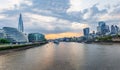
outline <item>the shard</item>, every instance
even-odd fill
[[[18,29],[20,32],[24,32],[23,20],[22,19],[22,14],[20,14],[19,19],[18,25]]]

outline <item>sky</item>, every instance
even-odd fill
[[[62,34],[66,33],[66,35],[68,35],[67,33],[73,33],[73,36],[79,35],[75,33],[80,33],[81,36],[83,29],[83,28],[90,27],[91,31],[91,33],[94,29],[96,32],[96,28],[97,26],[99,21],[105,21],[107,25],[113,25],[111,24],[118,25],[120,28],[120,0],[0,0],[0,26],[2,30],[2,27],[13,27],[17,28],[18,26],[18,22],[19,14],[22,13],[24,24],[24,28],[26,33],[30,33],[37,32],[45,34]]]

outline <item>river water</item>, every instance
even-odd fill
[[[0,56],[0,70],[119,70],[120,68],[120,44],[90,44],[74,43],[70,42],[72,43],[62,43],[58,44],[50,43],[47,44],[42,46],[29,49],[20,51],[13,52],[6,54]]]

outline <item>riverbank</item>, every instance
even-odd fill
[[[12,52],[17,51],[23,50],[36,47],[39,46],[46,44],[48,42],[41,42],[43,43],[38,43],[26,44],[18,45],[20,44],[16,45],[12,45],[1,47],[0,48],[0,55],[1,55]]]
[[[92,43],[120,43],[120,41],[95,41]]]

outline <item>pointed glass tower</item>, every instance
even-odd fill
[[[20,14],[19,19],[18,25],[18,29],[20,32],[24,32],[23,20],[22,19],[22,14]]]

